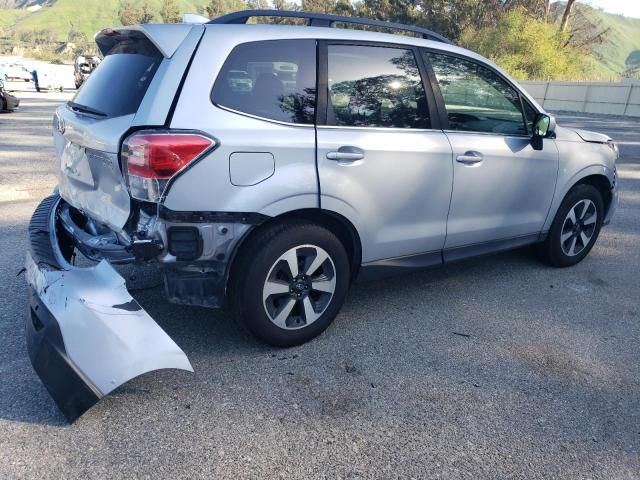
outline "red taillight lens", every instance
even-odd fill
[[[135,134],[127,139],[125,147],[128,174],[146,178],[168,179],[213,145],[213,140],[197,134]]]
[[[124,141],[122,152],[123,164],[127,172],[129,188],[132,196],[138,199],[147,201],[158,202],[161,198],[169,179],[203,153],[216,144],[213,140],[202,135],[189,133],[158,133],[145,131],[135,133]]]

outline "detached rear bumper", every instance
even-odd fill
[[[29,248],[26,261],[27,278],[31,293],[26,326],[27,348],[33,367],[62,412],[72,422],[111,391],[135,377],[156,369],[171,368],[193,371],[188,359],[182,351],[127,292],[124,279],[104,260],[90,268],[78,268],[68,263],[62,254],[69,246],[66,239],[58,235],[60,198],[56,195],[45,199],[36,209],[29,226]]]

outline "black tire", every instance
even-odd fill
[[[337,237],[330,231],[320,226],[299,221],[292,221],[268,226],[252,234],[238,254],[232,271],[231,286],[231,296],[234,309],[245,328],[265,343],[275,346],[286,347],[302,344],[321,334],[332,322],[338,313],[344,301],[350,281],[350,262],[344,247]],[[294,248],[299,247],[304,249],[306,245],[312,245],[324,250],[330,258],[335,288],[333,294],[322,309],[317,312],[322,314],[306,326],[306,315],[302,310],[296,322],[303,320],[302,327],[297,323],[293,324],[294,329],[282,328],[274,323],[269,316],[263,298],[263,291],[267,278],[276,267],[282,255]],[[293,293],[286,293],[276,298],[278,302],[296,301],[293,312],[298,308],[303,308],[302,301],[297,301]]]
[[[557,212],[546,240],[539,245],[538,251],[542,260],[549,265],[556,267],[567,267],[577,264],[587,256],[598,238],[604,217],[604,202],[598,189],[591,185],[585,184],[580,184],[573,187],[566,195]],[[562,236],[570,233],[577,238],[580,236],[579,232],[583,231],[579,227],[576,232],[569,228],[572,222],[566,222],[570,211],[581,202],[589,201],[593,203],[597,216],[591,234],[586,245],[582,244],[582,240],[578,240],[578,247],[583,246],[577,253],[570,255],[564,250],[571,244],[573,237],[565,241],[563,249]],[[586,227],[583,226],[584,231],[587,232]]]

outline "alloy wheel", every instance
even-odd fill
[[[277,259],[271,268],[265,280],[263,288],[263,303],[265,311],[272,322],[278,327],[291,330],[305,327],[313,323],[324,313],[331,301],[336,289],[336,275],[334,262],[326,251],[320,247],[312,245],[301,245],[288,250]]]
[[[597,222],[597,210],[595,205],[591,200],[583,199],[575,204],[569,211],[563,223],[560,236],[560,240],[562,251],[568,256],[575,256],[579,254],[588,246],[592,239],[596,230]]]

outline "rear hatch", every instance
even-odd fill
[[[130,216],[131,201],[119,160],[119,152],[122,139],[133,128],[140,126],[139,109],[150,110],[144,106],[153,104],[156,126],[164,124],[185,69],[183,62],[178,61],[179,76],[171,72],[170,59],[189,34],[192,27],[187,25],[129,27],[118,30],[104,30],[95,38],[105,58],[84,84],[73,99],[58,109],[53,122],[60,195],[64,200],[96,221],[117,232],[121,231]],[[144,100],[148,93],[154,102]],[[162,42],[158,43],[153,36],[161,38]],[[156,112],[163,112],[159,119]],[[157,108],[158,102],[165,108]],[[152,27],[164,27],[162,30]]]
[[[27,349],[34,368],[63,413],[72,422],[101,398],[132,378],[156,369],[171,368],[193,371],[184,353],[128,293],[125,281],[107,260],[79,267],[71,262],[74,243],[83,239],[71,217],[68,203],[115,230],[124,227],[130,212],[130,199],[118,161],[121,138],[134,129],[164,125],[186,69],[204,29],[185,25],[151,25],[103,31],[96,40],[106,58],[72,101],[58,109],[54,121],[60,192],[65,201],[55,194],[43,200],[34,213],[29,226],[29,247],[27,251],[26,275],[30,288],[30,306],[26,324]]]

